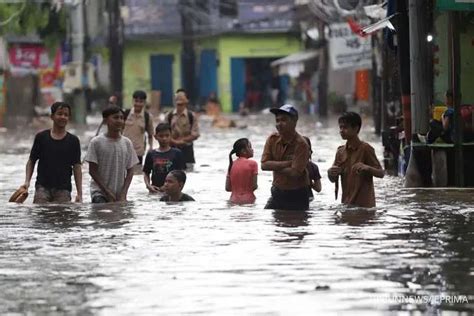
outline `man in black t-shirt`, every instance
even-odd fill
[[[55,102],[51,107],[51,118],[53,122],[53,128],[38,133],[35,137],[32,149],[26,167],[25,183],[21,186],[28,190],[34,170],[35,165],[38,160],[38,168],[35,186],[35,192],[33,203],[65,203],[71,201],[71,193],[72,189],[71,180],[71,174],[74,173],[77,195],[75,201],[82,202],[82,178],[81,155],[80,142],[78,137],[66,131],[66,126],[69,121],[71,113],[71,108],[69,104],[62,102]]]

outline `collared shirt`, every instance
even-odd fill
[[[187,136],[192,135],[199,137],[199,129],[197,115],[194,113],[192,113],[193,117],[193,122],[191,127],[189,116],[189,112],[192,112],[187,109],[180,114],[178,114],[175,108],[171,113],[171,119],[170,124],[172,132],[171,136],[174,138],[178,138]]]
[[[308,174],[306,168],[310,155],[309,150],[309,146],[301,135],[295,132],[294,137],[288,141],[283,140],[281,136],[277,133],[272,134],[267,140],[263,152],[261,162],[262,164],[268,161],[292,161],[291,167],[301,172],[301,175],[294,177],[290,177],[284,174],[280,171],[273,171],[273,185],[282,190],[292,190],[307,187],[309,184]]]
[[[382,168],[375,154],[374,148],[372,146],[365,142],[359,140],[351,144],[348,143],[338,148],[333,166],[341,167],[342,169],[341,181],[342,185],[342,203],[362,207],[375,207],[375,197],[373,179],[373,175],[362,174],[358,174],[351,169],[355,164],[360,162],[374,168],[381,169]]]
[[[122,134],[131,140],[137,156],[143,156],[145,152],[145,130],[148,135],[154,135],[153,124],[151,114],[150,115],[150,119],[146,128],[145,125],[145,114],[144,109],[137,115],[132,108],[126,120],[124,130]]]

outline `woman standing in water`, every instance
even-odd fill
[[[232,203],[239,204],[247,204],[254,203],[256,198],[253,192],[257,189],[257,181],[258,167],[256,162],[248,158],[253,158],[253,150],[250,141],[246,138],[241,138],[234,143],[232,151],[229,154],[229,164],[225,188],[227,192],[232,192],[230,200]],[[239,158],[234,161],[233,162],[232,155],[235,154]]]

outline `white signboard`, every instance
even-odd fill
[[[335,70],[350,68],[370,69],[372,65],[372,51],[370,37],[366,37],[364,38],[354,34],[347,23],[336,23],[330,25],[327,36],[329,40],[329,51],[332,68]]]

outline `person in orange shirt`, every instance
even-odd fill
[[[342,203],[353,206],[366,207],[376,207],[374,190],[373,177],[384,178],[384,172],[375,154],[374,148],[367,143],[360,140],[358,134],[362,125],[360,115],[354,112],[346,112],[338,119],[341,138],[347,140],[346,144],[338,148],[333,166],[328,171],[328,177],[331,182],[338,182],[338,177],[341,176],[342,190]],[[338,187],[336,183],[336,191]]]
[[[249,158],[253,157],[253,149],[250,142],[247,138],[241,138],[234,143],[233,148],[229,155],[229,164],[225,188],[227,192],[232,192],[230,200],[232,203],[239,204],[249,204],[255,202],[255,196],[253,192],[257,189],[257,181],[258,167],[256,162]],[[238,158],[234,162],[232,159],[232,154],[236,154]]]

